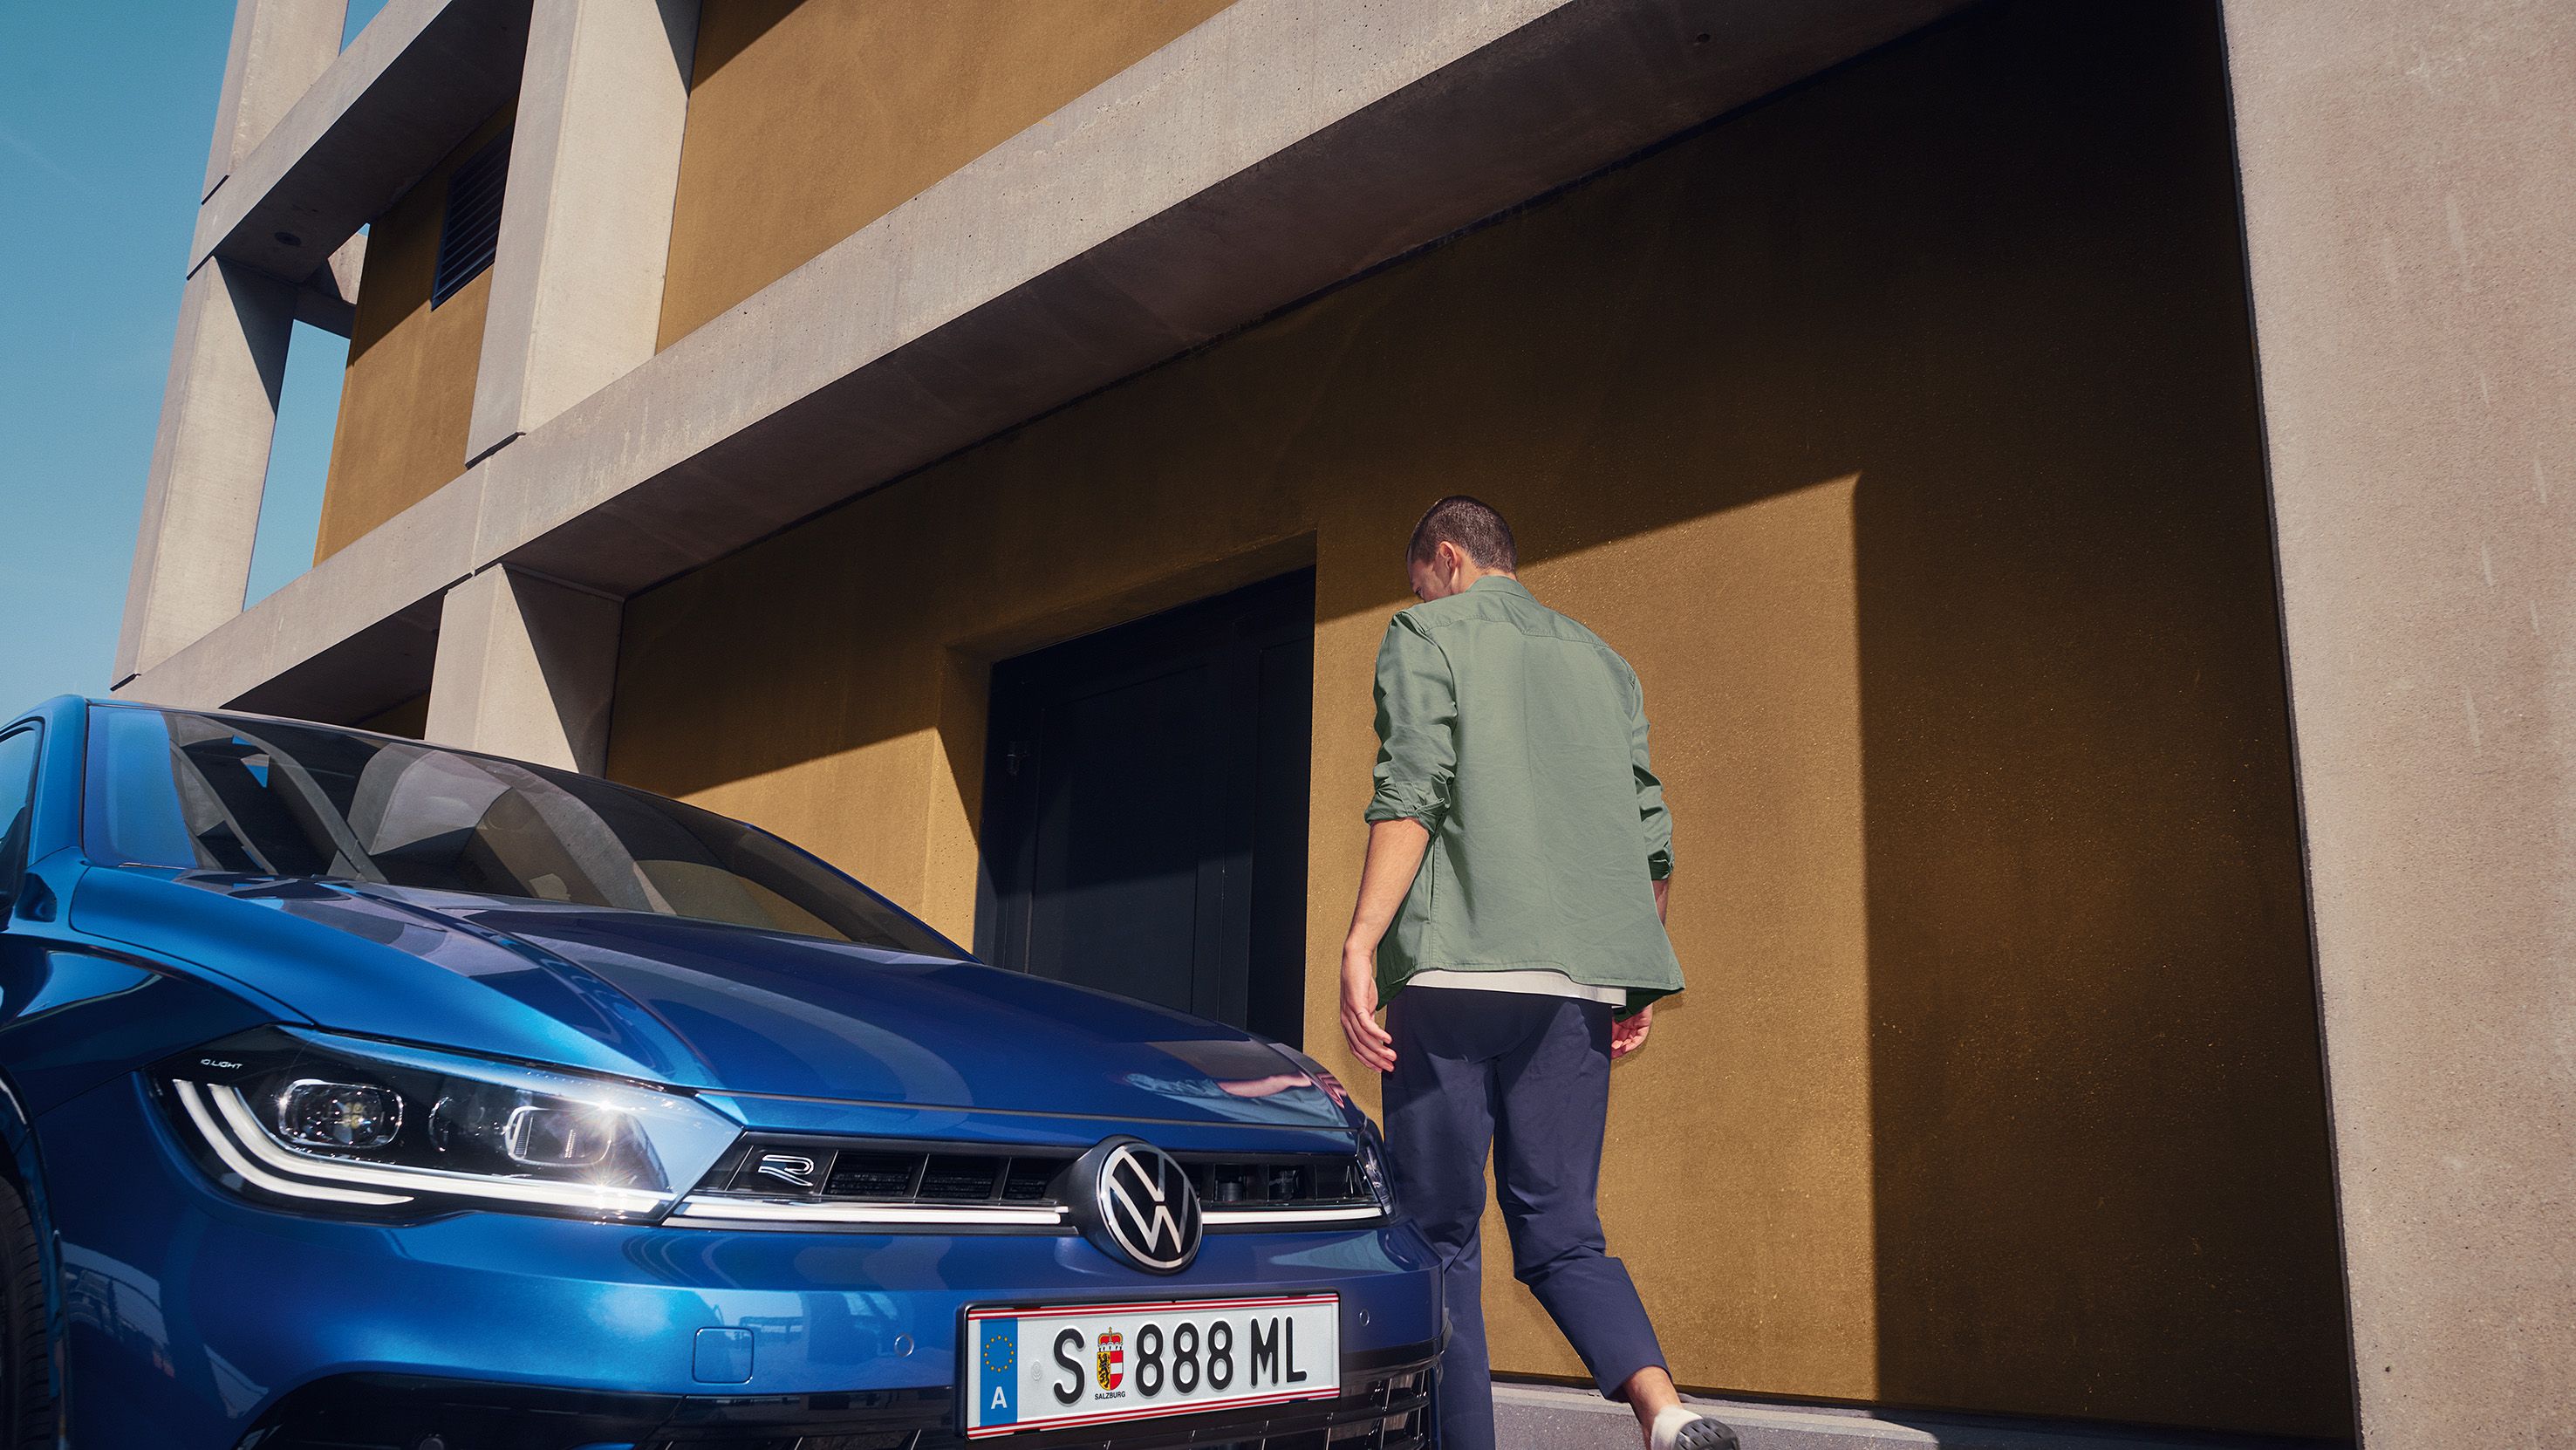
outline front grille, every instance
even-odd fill
[[[1076,1155],[1061,1151],[1021,1153],[929,1151],[916,1147],[881,1144],[844,1147],[821,1141],[755,1135],[715,1166],[699,1186],[699,1192],[836,1202],[899,1204],[957,1204],[1048,1201],[1054,1179],[1073,1162]]]
[[[825,1180],[824,1197],[864,1200],[904,1201],[911,1198],[923,1167],[922,1155],[855,1151],[839,1152]],[[733,1175],[733,1186],[742,1191],[762,1190],[765,1184],[755,1159]]]
[[[1329,1205],[1367,1202],[1368,1194],[1356,1158],[1345,1156],[1256,1159],[1194,1159],[1188,1155],[1175,1155],[1189,1168],[1203,1203],[1216,1206]]]
[[[1008,1159],[990,1156],[932,1155],[926,1161],[921,1182],[915,1197],[926,1202],[980,1202],[997,1200],[998,1190]]]
[[[1048,1200],[1054,1176],[1061,1168],[1051,1159],[1013,1159],[1005,1175],[1002,1197],[1007,1202],[1038,1202]]]
[[[834,1140],[751,1134],[713,1168],[697,1188],[698,1196],[832,1204],[1041,1206],[1063,1203],[1066,1189],[1060,1179],[1078,1156],[1072,1151]],[[1174,1153],[1189,1173],[1202,1202],[1210,1208],[1281,1209],[1367,1206],[1373,1203],[1356,1157],[1346,1154],[1239,1155],[1216,1153]]]

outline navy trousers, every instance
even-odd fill
[[[1608,1396],[1640,1370],[1666,1361],[1625,1266],[1607,1253],[1595,1202],[1608,1105],[1610,1009],[1606,1004],[1559,997],[1424,986],[1398,991],[1387,1011],[1397,1066],[1384,1077],[1384,1116],[1396,1196],[1439,1255],[1451,1329],[1440,1376],[1438,1407],[1443,1450],[1490,1450],[1494,1443],[1491,1373],[1485,1334],[1479,1230],[1489,1149],[1517,1278],[1534,1292]]]

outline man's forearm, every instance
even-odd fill
[[[1424,827],[1412,818],[1372,822],[1358,897],[1346,943],[1346,950],[1374,951],[1388,929],[1423,862],[1430,838]]]
[[[1659,921],[1668,921],[1668,908],[1670,885],[1670,876],[1653,880],[1652,888]]]

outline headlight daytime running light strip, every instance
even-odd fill
[[[478,1197],[599,1211],[638,1214],[657,1213],[671,1201],[668,1195],[643,1190],[486,1177],[428,1169],[380,1167],[293,1153],[277,1145],[251,1112],[237,1088],[213,1083],[204,1088],[245,1151],[281,1173],[428,1193]],[[315,1190],[314,1184],[280,1188],[271,1182],[254,1179],[262,1188],[309,1197],[328,1197],[342,1201],[398,1204],[403,1198]],[[212,1130],[190,1095],[185,1099],[219,1154],[239,1172],[241,1167],[224,1150],[224,1135]],[[174,1085],[184,1094],[194,1085],[183,1082]]]

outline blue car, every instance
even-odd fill
[[[1432,1444],[1429,1383],[1443,1321],[1428,1249],[1392,1209],[1375,1130],[1321,1067],[1287,1047],[1162,1008],[986,966],[879,896],[774,836],[699,809],[589,777],[350,729],[61,697],[0,731],[0,1447],[495,1450],[1229,1445],[1384,1450]]]

